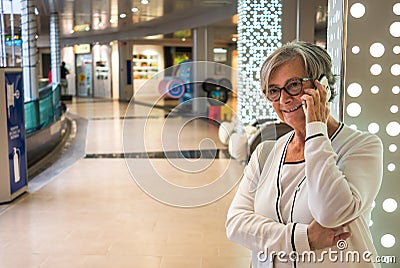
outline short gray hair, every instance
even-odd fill
[[[332,95],[331,95],[330,101],[334,98],[335,94],[333,87],[336,79],[332,72],[332,63],[331,58],[325,49],[322,48],[315,44],[302,41],[292,41],[275,50],[271,55],[269,55],[262,65],[260,73],[261,81],[261,90],[266,91],[268,87],[269,78],[272,72],[279,66],[297,57],[301,59],[304,64],[304,68],[309,78],[318,79],[323,75],[327,77]]]

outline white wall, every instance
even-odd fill
[[[67,68],[71,74],[67,75],[68,87],[67,94],[75,96],[76,94],[76,85],[75,80],[76,82],[75,67],[75,55],[73,49],[73,47],[69,46],[71,47],[65,47],[61,49],[61,63],[63,60],[66,64],[66,68]]]
[[[93,63],[93,69],[94,73],[93,75],[94,97],[111,98],[111,81],[112,77],[111,68],[111,49],[109,45],[95,45],[92,47]],[[97,66],[101,62],[105,66]]]

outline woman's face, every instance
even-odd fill
[[[298,96],[292,96],[288,94],[285,90],[281,90],[281,95],[279,100],[272,102],[273,107],[275,111],[281,120],[295,129],[298,128],[305,128],[305,115],[302,108],[302,101],[300,97],[305,93],[301,92]],[[268,88],[273,87],[283,88],[288,82],[294,78],[308,78],[307,74],[304,68],[304,64],[300,58],[295,58],[290,60],[274,69],[274,71],[270,74],[269,79]],[[303,88],[308,88],[313,87],[313,81],[302,81]]]

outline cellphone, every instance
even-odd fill
[[[324,75],[323,75],[319,78],[321,79],[318,79],[321,84],[322,85],[324,86],[327,92],[326,97],[326,102],[328,102],[331,96],[331,93],[328,80],[326,76]],[[302,103],[303,107],[303,110],[306,114],[307,107],[306,103],[304,100]]]
[[[321,84],[322,85],[324,86],[327,92],[326,97],[327,102],[328,102],[331,96],[331,91],[330,89],[328,80],[326,76],[324,75],[323,75],[319,78],[321,79],[318,79]]]

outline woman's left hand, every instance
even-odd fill
[[[343,232],[341,228],[348,226],[352,221],[349,222],[341,226],[334,228],[330,228],[324,227],[317,222],[314,219],[308,227],[307,230],[308,239],[311,250],[321,249],[337,245],[338,241],[343,240],[347,240],[351,236],[351,232]]]
[[[311,88],[304,88],[304,94],[301,98],[303,102],[303,109],[305,113],[307,123],[312,122],[318,121],[326,123],[328,119],[330,112],[327,99],[326,100],[327,94],[326,89],[320,83],[317,79],[314,83],[316,85],[317,89]]]

